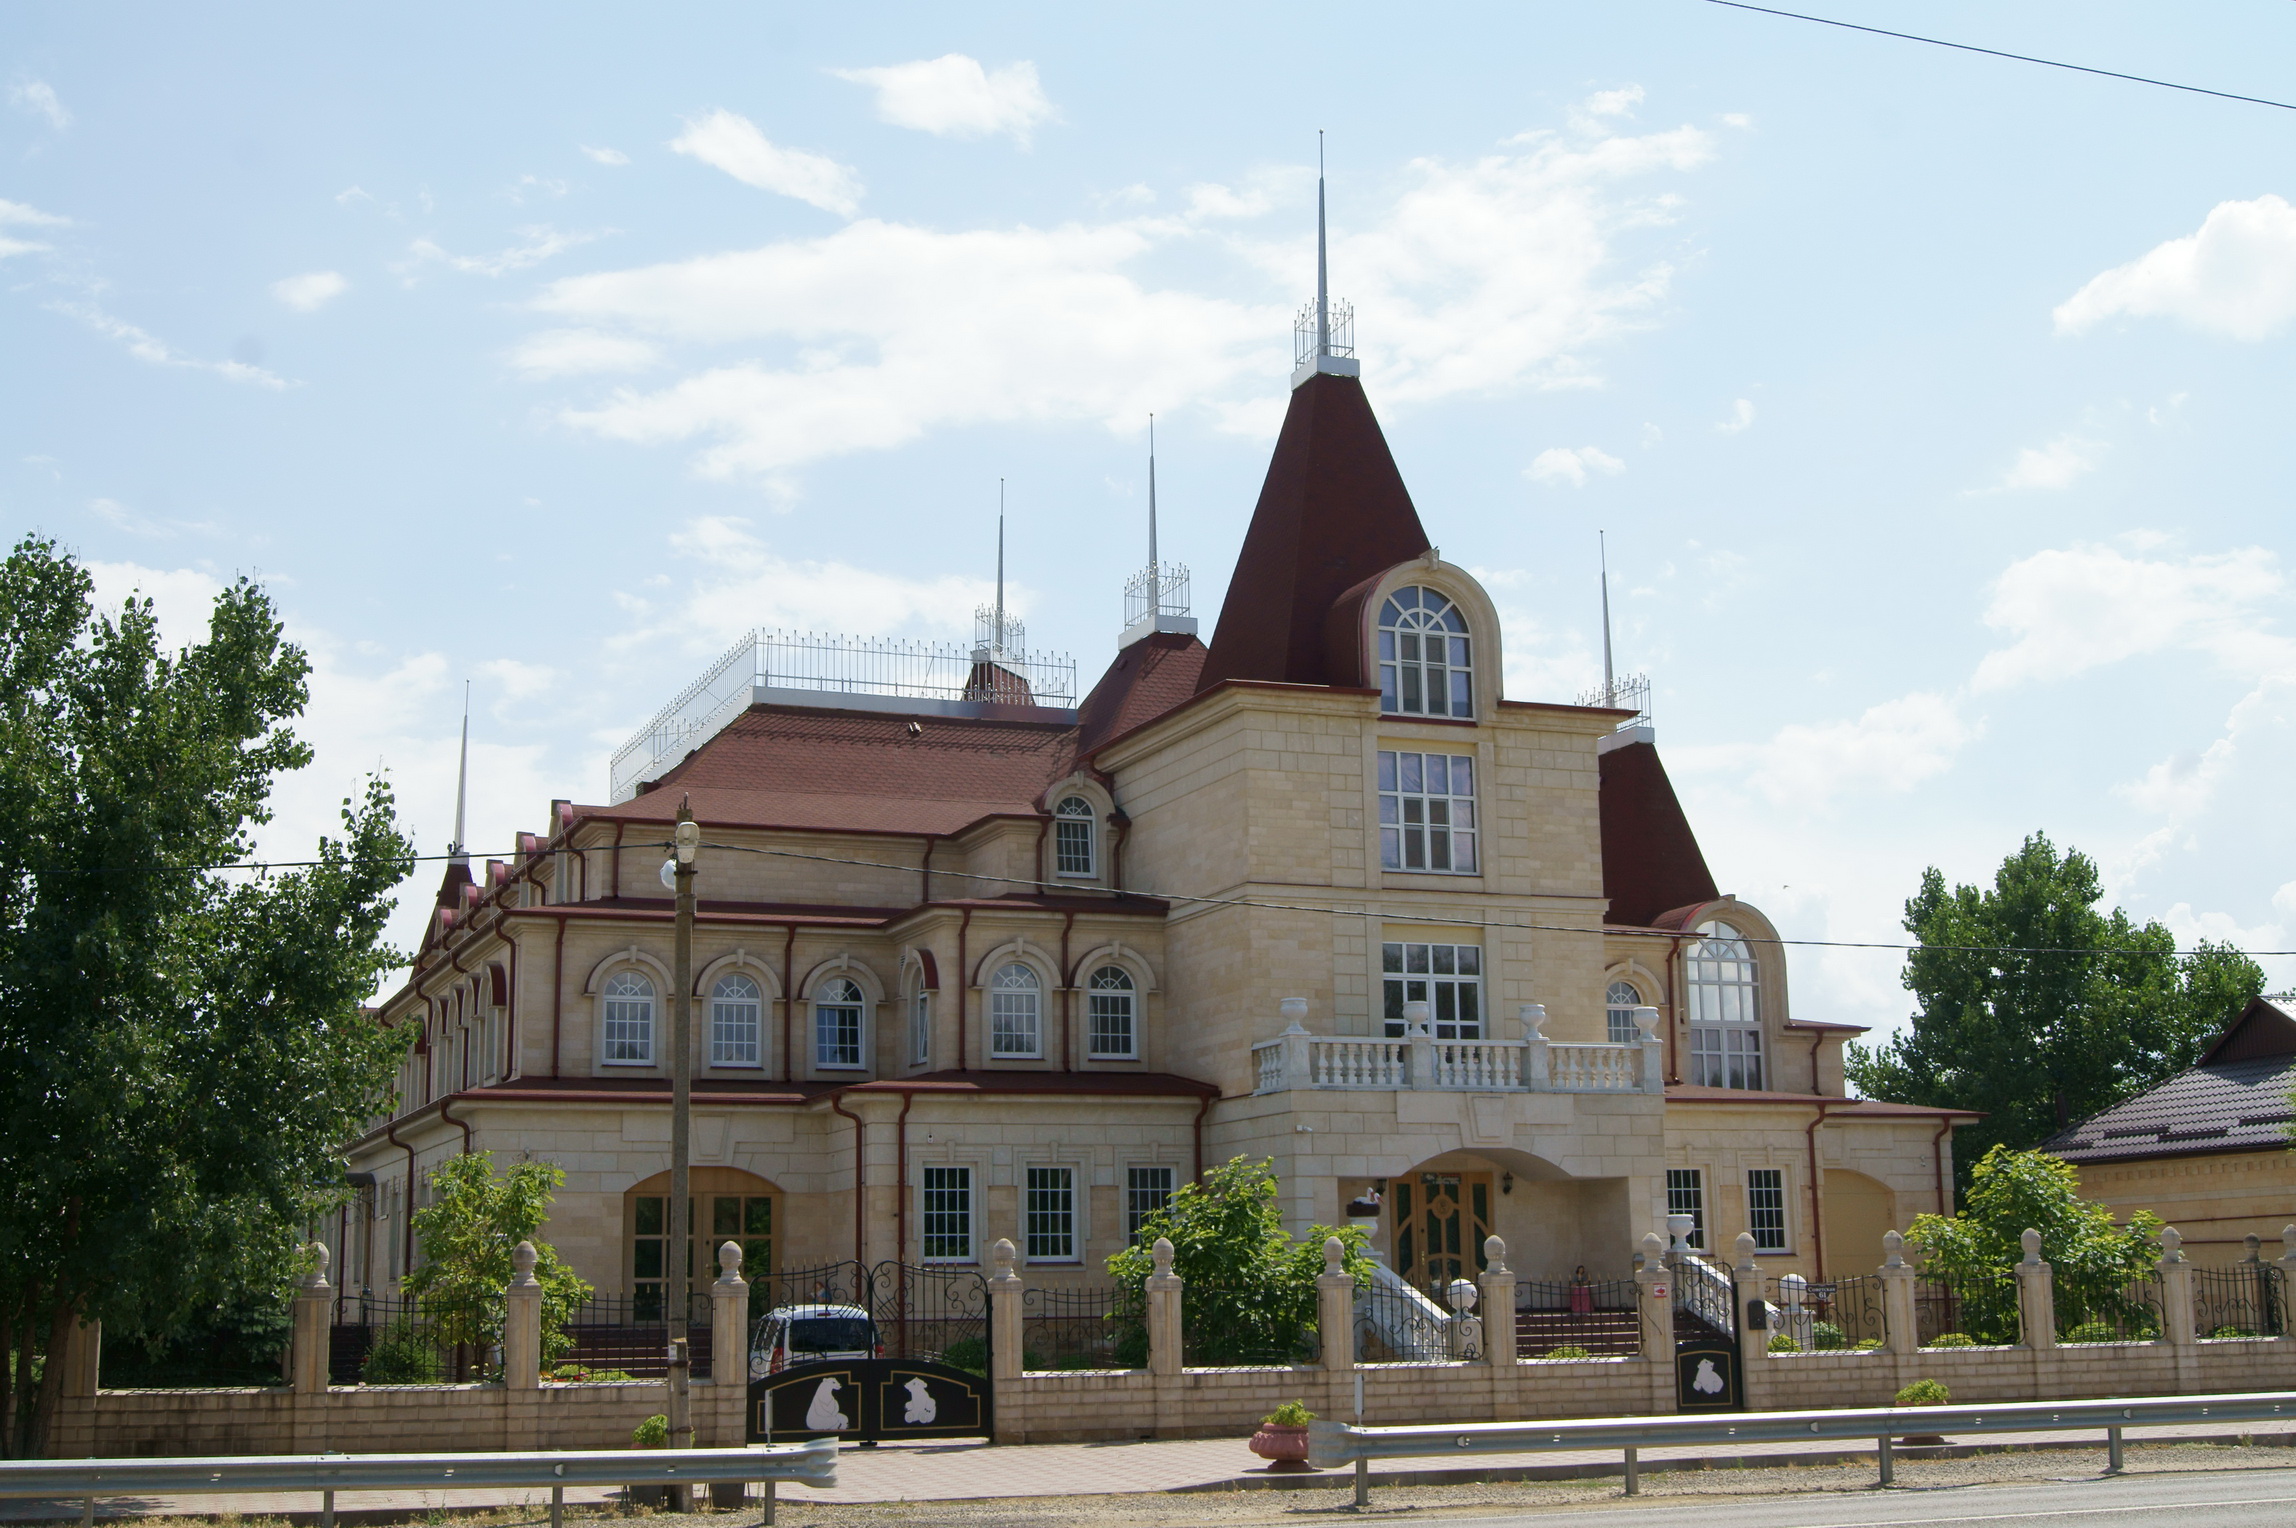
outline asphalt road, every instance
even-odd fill
[[[1541,1528],[1580,1523],[1616,1528],[1620,1507],[1696,1528],[1949,1528],[1953,1525],[1998,1525],[2002,1528],[2075,1528],[2092,1523],[2104,1528],[2247,1528],[2296,1522],[2296,1472],[2233,1471],[2222,1474],[2188,1473],[1875,1492],[1869,1497],[1798,1499],[1773,1496],[1735,1498],[1710,1496],[1642,1499],[1601,1509],[1460,1515],[1443,1519],[1462,1528],[1520,1528],[1533,1521]]]

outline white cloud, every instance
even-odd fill
[[[190,568],[162,570],[125,562],[88,561],[83,564],[93,583],[92,598],[96,613],[115,618],[128,598],[151,600],[162,641],[172,650],[207,639],[214,600],[225,585],[205,572]]]
[[[45,120],[52,129],[60,132],[70,125],[72,117],[63,105],[54,89],[44,81],[33,79],[11,84],[9,92],[11,104],[24,113]]]
[[[91,513],[115,528],[134,535],[167,540],[182,532],[190,532],[211,534],[217,529],[212,522],[156,521],[136,513],[114,499],[100,497],[89,501],[88,508]]]
[[[1058,225],[942,231],[863,218],[829,235],[552,282],[534,305],[557,325],[642,339],[683,360],[684,375],[652,391],[625,388],[560,409],[570,426],[636,444],[707,440],[696,467],[705,477],[774,479],[791,468],[842,453],[896,446],[935,428],[1021,421],[1094,420],[1127,432],[1175,398],[1193,399],[1228,428],[1263,433],[1280,417],[1289,310],[1313,269],[1311,234],[1271,241],[1185,217],[1138,216]],[[1365,359],[1390,407],[1520,386],[1578,387],[1599,379],[1577,352],[1646,324],[1668,288],[1665,267],[1615,273],[1615,241],[1674,215],[1668,197],[1636,197],[1627,183],[1704,162],[1705,136],[1679,130],[1642,137],[1583,140],[1536,134],[1468,166],[1415,162],[1402,197],[1340,234],[1333,262],[1380,324]],[[1227,251],[1266,275],[1261,301],[1238,301],[1232,273],[1208,291],[1147,281],[1136,268],[1150,256],[1189,245]]]
[[[149,333],[120,319],[89,303],[56,302],[48,304],[50,310],[78,319],[99,334],[121,343],[131,356],[146,363],[165,367],[206,371],[233,381],[280,391],[290,385],[287,380],[259,366],[235,360],[205,361],[184,355]]]
[[[1622,472],[1625,465],[1622,460],[1590,445],[1576,448],[1554,447],[1541,451],[1525,471],[1525,475],[1535,481],[1555,485],[1584,486],[1591,472],[1612,475]]]
[[[1645,99],[1645,91],[1640,85],[1630,85],[1616,89],[1597,92],[1588,97],[1583,109],[1591,116],[1604,117],[1628,114]]]
[[[560,232],[544,224],[515,230],[527,242],[487,256],[456,256],[426,237],[409,245],[413,259],[392,268],[403,275],[425,263],[442,263],[459,272],[495,277],[530,268],[564,252],[596,239],[596,234],[581,232]]]
[[[722,108],[698,120],[688,120],[685,132],[669,144],[675,152],[693,157],[755,188],[788,196],[847,218],[855,214],[864,191],[856,172],[832,159],[770,143],[750,120]]]
[[[2208,654],[2233,671],[2250,676],[2296,672],[2296,644],[2274,632],[2258,606],[2282,594],[2287,585],[2274,554],[2262,547],[2174,560],[2132,556],[2114,547],[2087,544],[2041,552],[2011,565],[1997,580],[1983,620],[1989,627],[2015,635],[2014,644],[1987,654],[1973,674],[1972,688],[1982,693],[2022,683],[2064,680],[2095,667],[2151,653],[2184,650]]]
[[[586,329],[556,329],[538,332],[519,344],[510,355],[510,364],[530,379],[642,370],[661,363],[660,348],[644,340]]]
[[[329,270],[305,273],[285,278],[273,283],[270,290],[274,298],[285,306],[300,312],[314,312],[348,289],[349,283],[340,273]]]
[[[506,700],[514,702],[545,693],[553,687],[561,676],[558,670],[548,666],[532,664],[509,658],[497,658],[480,663],[478,672],[493,680]]]
[[[2225,201],[2211,210],[2196,233],[2163,243],[2136,260],[2100,274],[2053,311],[2059,334],[2079,334],[2114,316],[2174,318],[2201,330],[2244,340],[2260,340],[2281,329],[2296,313],[2296,208],[2279,196],[2267,194],[2250,201]]]
[[[2031,489],[2060,491],[2094,468],[2102,448],[2099,442],[2068,434],[2037,448],[2024,448],[1994,491]]]
[[[68,225],[70,219],[46,213],[26,204],[0,199],[0,228],[11,226],[26,226],[39,227]],[[0,233],[0,258],[46,250],[52,247],[40,241],[14,238]]]
[[[1934,693],[1915,693],[1870,707],[1854,720],[1788,724],[1763,743],[1692,746],[1669,751],[1689,769],[1742,771],[1749,787],[1779,806],[1821,805],[1842,794],[1901,793],[1949,769],[1962,747],[1977,736],[1980,728],[1963,718],[1953,698]]]
[[[1756,415],[1756,407],[1750,399],[1741,398],[1734,401],[1730,416],[1715,426],[1720,433],[1731,434],[1742,432],[1754,422]]]
[[[579,151],[593,161],[601,165],[612,167],[626,166],[630,161],[628,155],[610,147],[582,145]]]
[[[1005,133],[1024,145],[1037,125],[1055,119],[1057,112],[1043,93],[1034,62],[1021,61],[990,71],[968,55],[952,54],[885,67],[830,70],[834,76],[874,89],[879,118],[891,124],[945,136],[972,138]]]

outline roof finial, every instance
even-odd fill
[[[1318,142],[1316,295],[1313,302],[1302,309],[1295,320],[1295,388],[1314,375],[1325,373],[1353,378],[1361,375],[1353,346],[1352,307],[1344,302],[1334,303],[1329,294],[1327,210],[1324,156],[1324,130],[1318,129]]]
[[[1326,216],[1324,129],[1318,131],[1317,318],[1317,353],[1319,357],[1331,355],[1330,313],[1329,307]]]
[[[993,644],[996,654],[1001,655],[1005,647],[1005,596],[1004,592],[1005,574],[1005,479],[999,478],[999,509],[997,543],[996,599]]]
[[[1603,652],[1605,681],[1603,702],[1606,706],[1615,705],[1616,687],[1613,665],[1611,620],[1608,600],[1607,563],[1605,533],[1598,529],[1598,559],[1601,569],[1601,605],[1603,628]]]
[[[1190,614],[1189,571],[1183,564],[1164,565],[1160,560],[1154,431],[1154,413],[1149,414],[1148,493],[1148,558],[1146,566],[1130,578],[1125,587],[1125,627],[1117,642],[1120,650],[1147,635],[1159,632],[1193,634],[1197,625]]]
[[[1153,570],[1158,564],[1156,486],[1154,433],[1154,416],[1152,412],[1148,415],[1148,438],[1149,442],[1148,469],[1148,565]]]
[[[468,862],[465,834],[465,822],[467,790],[468,732],[470,701],[470,681],[466,680],[466,695],[462,722],[458,769],[458,782],[453,837],[448,849],[451,862],[467,866]]]

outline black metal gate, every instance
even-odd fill
[[[855,1441],[869,1441],[992,1435],[993,1424],[992,1388],[986,1375],[923,1359],[881,1358],[861,1360],[830,1360],[796,1365],[750,1382],[748,1432],[750,1442],[783,1441],[828,1436]]]
[[[752,1347],[760,1324],[776,1308],[797,1305],[851,1305],[868,1311],[875,1324],[885,1358],[943,1362],[956,1369],[988,1373],[990,1327],[986,1278],[976,1269],[900,1263],[890,1260],[871,1265],[848,1261],[789,1270],[752,1281],[750,1300]]]

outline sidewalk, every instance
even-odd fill
[[[839,1484],[831,1489],[784,1485],[782,1495],[792,1502],[859,1503],[1277,1488],[1341,1490],[1352,1482],[1349,1470],[1270,1475],[1239,1438],[993,1447],[984,1443],[890,1444],[874,1448],[848,1446],[839,1454]],[[1613,1476],[1622,1472],[1622,1454],[1615,1449],[1479,1456],[1473,1464],[1404,1460],[1373,1468],[1372,1480],[1381,1484],[1441,1484],[1494,1479],[1556,1479]],[[339,1492],[337,1518],[348,1524],[402,1520],[437,1510],[527,1506],[546,1509],[549,1494],[542,1490],[475,1490],[414,1493]],[[310,1493],[106,1499],[98,1503],[99,1517],[232,1513],[315,1521],[318,1502]],[[1872,1450],[1848,1446],[1814,1449],[1791,1443],[1750,1444],[1727,1453],[1688,1447],[1644,1450],[1642,1469],[1731,1468],[1743,1464],[1828,1463],[1871,1456]],[[2041,1447],[2104,1449],[2102,1434],[2049,1432],[1989,1435],[1973,1444],[1901,1451],[1901,1457],[1915,1458]],[[2198,1425],[2127,1430],[2127,1442],[2205,1441],[2296,1448],[2296,1427],[2282,1426],[2239,1433]],[[48,1521],[79,1516],[78,1501],[0,1502],[0,1521]],[[576,1488],[565,1493],[569,1506],[605,1503],[614,1493],[600,1488]]]

